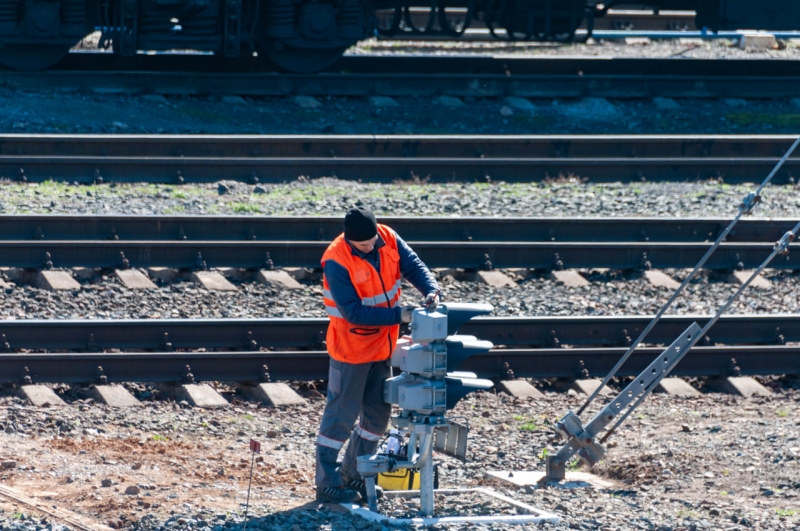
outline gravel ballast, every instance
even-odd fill
[[[313,457],[316,429],[324,400],[318,390],[305,390],[310,405],[278,411],[236,401],[226,410],[185,409],[174,403],[146,402],[143,408],[116,410],[71,399],[71,409],[33,409],[8,398],[0,410],[4,459],[15,459],[15,467],[2,470],[2,483],[76,512],[99,524],[144,531],[206,529],[220,531],[241,531],[251,462],[248,438],[262,442],[262,452],[255,462],[247,529],[337,530],[363,529],[373,531],[387,529],[313,500]],[[697,399],[682,399],[654,394],[609,442],[607,458],[592,471],[608,486],[576,489],[520,487],[484,478],[486,470],[544,470],[542,456],[561,447],[552,435],[552,422],[584,401],[574,393],[554,393],[544,384],[545,399],[519,401],[502,394],[482,393],[463,399],[452,413],[469,420],[472,432],[467,464],[438,456],[441,487],[488,487],[533,506],[560,515],[562,522],[545,529],[661,529],[790,530],[798,526],[797,496],[800,491],[798,391],[786,388],[779,380],[767,380],[774,397],[747,399],[709,393]],[[5,499],[0,502],[2,528],[24,531],[59,529],[56,522]],[[436,501],[436,514],[482,514],[511,511],[508,507],[472,494]],[[508,524],[433,526],[433,529],[522,529]],[[403,514],[416,502],[381,501],[381,511]],[[152,396],[150,389],[133,390],[142,397]]]

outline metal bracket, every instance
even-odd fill
[[[269,372],[268,365],[264,364],[261,369],[260,382],[263,383],[267,383],[272,381],[271,376]]]
[[[95,340],[95,339],[94,335],[90,333],[87,340],[86,349],[89,352],[97,352],[99,351],[99,347]]]
[[[104,373],[102,366],[98,366],[97,368],[96,375],[96,382],[101,385],[107,385],[108,383],[108,379],[106,375]]]
[[[208,267],[202,256],[201,252],[198,252],[195,261],[195,270],[205,271],[208,270]]]
[[[160,345],[159,345],[162,350],[163,351],[168,352],[173,350],[173,346],[170,340],[169,335],[166,331],[163,335]]]
[[[193,374],[192,374],[190,365],[186,365],[185,368],[185,373],[182,378],[184,384],[191,384],[195,383],[195,379]]]
[[[467,443],[469,431],[468,423],[463,424],[447,419],[447,425],[435,431],[434,448],[438,451],[459,460],[464,464],[466,461]]]
[[[254,340],[252,331],[248,331],[247,334],[247,339],[245,344],[245,348],[251,351],[258,351],[259,349],[258,343]]]

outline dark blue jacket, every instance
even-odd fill
[[[332,260],[327,260],[324,266],[324,273],[334,301],[342,316],[350,323],[363,326],[383,326],[401,323],[401,307],[387,308],[364,306],[352,283],[347,269]],[[400,272],[403,277],[425,296],[430,293],[439,289],[437,282],[430,271],[411,248],[400,236],[396,234],[396,239],[398,248]],[[379,235],[374,249],[369,253],[362,253],[350,245],[351,252],[355,256],[365,260],[380,273],[380,267],[378,249],[386,245],[385,241]]]

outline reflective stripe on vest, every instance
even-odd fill
[[[382,294],[372,297],[362,298],[362,305],[376,307],[382,304],[389,302],[389,307],[395,306],[395,304],[391,304],[392,299],[394,299],[401,287],[401,280],[397,280],[395,284],[386,294]]]

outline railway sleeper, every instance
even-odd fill
[[[232,405],[226,397],[230,392],[219,393],[211,384],[199,384],[161,383],[154,386],[155,395],[150,392],[143,393],[138,399],[124,385],[115,384],[82,386],[72,387],[67,393],[57,393],[53,386],[41,384],[32,384],[3,387],[3,395],[10,397],[15,397],[35,407],[58,407],[70,405],[76,401],[83,403],[88,401],[116,408],[138,407],[155,396],[177,403],[184,407],[223,408]],[[699,389],[681,378],[672,377],[663,379],[655,391],[679,398],[693,398],[708,392],[727,394],[746,398],[772,396],[772,391],[751,377],[706,378]],[[254,385],[243,383],[236,384],[236,393],[233,397],[268,407],[295,407],[308,405],[309,401],[287,384],[283,382],[268,382]],[[498,382],[495,389],[519,400],[545,400],[548,396],[525,379]],[[590,394],[598,384],[598,379],[557,382],[553,389],[576,396]],[[792,387],[800,385],[800,379],[796,376],[785,379],[785,386]],[[323,396],[317,393],[312,395],[318,398]]]
[[[80,267],[58,270],[44,270],[24,268],[0,268],[0,288],[5,290],[12,289],[18,285],[27,285],[51,291],[78,290],[86,283],[94,283],[114,275],[127,289],[157,289],[159,285],[167,285],[178,282],[190,281],[209,291],[236,291],[238,283],[257,282],[282,290],[305,289],[309,284],[316,285],[321,278],[321,271],[302,267],[292,267],[272,269],[249,269],[230,267],[221,267],[211,271],[196,271],[154,266],[146,268],[122,269],[111,269]],[[474,282],[496,288],[513,287],[529,279],[542,276],[565,286],[575,288],[589,286],[592,281],[602,281],[598,276],[621,280],[643,278],[653,287],[674,290],[680,285],[681,274],[672,276],[661,270],[618,270],[606,268],[550,270],[519,268],[486,271],[457,268],[433,268],[434,274],[445,283],[455,280],[462,282]],[[700,274],[708,276],[711,281],[738,284],[742,284],[753,272],[748,270],[702,270]],[[763,276],[756,276],[750,287],[758,289],[772,289],[773,283]]]

